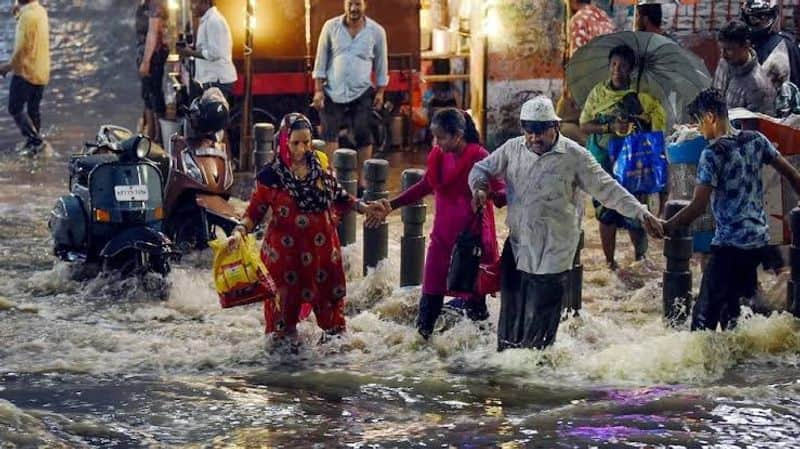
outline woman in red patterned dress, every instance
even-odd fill
[[[273,209],[261,251],[261,255],[278,288],[279,300],[264,302],[266,333],[281,337],[294,337],[304,303],[311,305],[318,325],[328,334],[336,334],[345,331],[344,304],[346,288],[340,243],[336,228],[337,221],[334,215],[342,215],[354,208],[361,214],[371,207],[359,202],[345,191],[327,167],[325,154],[311,150],[312,124],[303,114],[293,113],[283,117],[278,135],[279,156],[258,173],[256,185],[242,223],[237,229],[241,232],[249,232],[263,220],[268,209]]]

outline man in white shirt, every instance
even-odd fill
[[[560,319],[568,272],[571,268],[580,235],[580,219],[576,211],[581,197],[576,190],[584,190],[607,207],[616,210],[624,216],[641,220],[648,232],[657,237],[663,235],[662,224],[646,207],[612,178],[585,148],[560,134],[560,119],[555,113],[552,101],[544,96],[538,96],[523,104],[520,119],[524,135],[509,140],[472,168],[469,177],[474,206],[483,205],[487,199],[487,186],[490,178],[501,177],[506,180],[508,212],[506,222],[510,232],[501,256],[501,308],[498,326],[498,350],[521,347],[541,349],[554,343]]]
[[[230,29],[224,17],[214,5],[214,0],[192,0],[192,10],[195,16],[200,17],[197,33],[195,49],[184,47],[178,49],[179,55],[195,57],[195,80],[202,85],[203,89],[211,87],[217,87],[223,92],[230,104],[233,85],[237,79],[237,72],[232,60],[232,39]]]

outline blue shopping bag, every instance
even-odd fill
[[[613,165],[612,173],[618,182],[630,192],[634,194],[648,194],[660,192],[666,188],[668,176],[668,164],[665,154],[665,141],[663,132],[646,132],[633,134],[620,138],[610,140],[608,149]]]

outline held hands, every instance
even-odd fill
[[[381,199],[376,201],[365,203],[364,208],[364,214],[366,215],[365,224],[368,228],[376,228],[384,222],[385,218],[392,210],[390,203],[387,199]]]
[[[642,217],[642,221],[645,229],[647,233],[651,236],[655,238],[663,238],[665,230],[664,222],[658,218],[648,211],[646,211]]]

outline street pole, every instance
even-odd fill
[[[244,90],[241,113],[239,153],[240,161],[240,170],[246,172],[251,170],[252,160],[251,123],[252,95],[252,59],[255,23],[255,4],[256,0],[247,0],[247,4],[245,23],[245,37],[243,66],[244,76]]]

